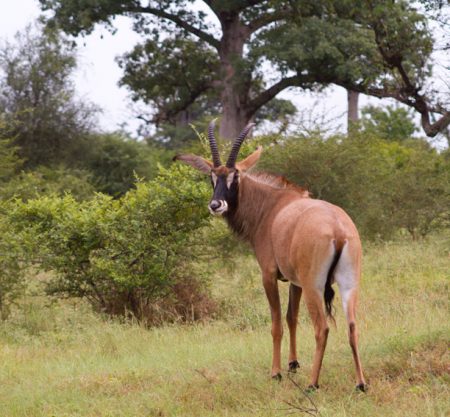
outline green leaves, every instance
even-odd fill
[[[383,109],[373,106],[368,106],[362,109],[362,115],[361,122],[364,132],[372,136],[376,136],[389,141],[402,141],[410,138],[417,130],[413,119],[410,113],[403,108],[395,108],[391,106],[387,106]]]
[[[435,92],[426,88],[426,80],[431,74],[429,59],[434,45],[427,19],[411,2],[386,0],[378,1],[317,0],[265,1],[252,2],[238,1],[204,2],[209,10],[209,16],[203,11],[198,11],[193,1],[174,0],[141,2],[133,0],[110,1],[106,0],[40,0],[44,10],[54,10],[53,21],[70,34],[90,33],[97,22],[111,27],[113,18],[118,15],[132,16],[135,22],[134,29],[148,39],[119,61],[125,73],[121,83],[132,90],[133,100],[153,105],[154,109],[150,114],[139,114],[146,124],[185,126],[213,112],[222,111],[223,117],[220,132],[223,137],[234,137],[256,113],[286,88],[293,87],[306,89],[321,88],[332,84],[381,98],[388,97],[393,98],[413,108],[422,115],[422,124],[427,135],[432,136],[445,129],[450,120],[450,113],[435,98]],[[440,115],[438,120],[431,122],[433,113]],[[174,134],[165,129],[166,135]]]
[[[140,100],[155,107],[153,119],[157,125],[166,122],[175,122],[178,115],[182,112],[189,110],[193,114],[207,111],[209,95],[217,102],[219,96],[213,89],[213,83],[217,79],[219,71],[219,61],[215,52],[204,42],[182,35],[160,40],[155,36],[138,45],[130,52],[119,59],[119,64],[125,71],[120,83],[127,86],[132,92],[133,101]]]
[[[0,50],[0,111],[2,119],[14,140],[14,144],[19,147],[18,154],[23,158],[25,167],[35,167],[41,164],[59,163],[66,154],[68,148],[91,129],[97,109],[93,106],[76,100],[71,76],[76,66],[75,53],[71,43],[58,33],[38,26],[36,28],[29,26],[24,31],[17,34],[14,43],[6,43]]]
[[[319,136],[295,138],[267,150],[260,165],[264,169],[280,174],[309,189],[314,197],[326,200],[342,207],[350,214],[364,237],[373,239],[380,238],[385,240],[394,237],[397,233],[408,232],[414,239],[425,236],[434,229],[447,226],[449,221],[450,189],[450,166],[444,155],[439,154],[424,141],[401,138],[402,142],[381,139],[367,132],[359,132],[350,137],[331,137],[325,139]]]
[[[64,197],[46,196],[23,203],[19,201],[9,202],[8,219],[11,233],[17,235],[32,256],[31,263],[46,271],[53,271],[55,275],[47,288],[51,294],[85,297],[98,309],[111,314],[124,314],[128,310],[139,319],[151,321],[150,313],[140,307],[172,295],[172,288],[187,278],[202,283],[201,277],[189,277],[189,264],[202,242],[199,230],[208,222],[207,201],[208,188],[203,181],[199,182],[189,168],[175,164],[171,169],[161,169],[158,178],[148,183],[138,182],[136,188],[117,200],[99,193],[90,201],[78,202],[69,194]],[[196,284],[200,291],[205,286]]]

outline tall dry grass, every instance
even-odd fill
[[[309,398],[301,391],[307,384],[314,346],[313,332],[305,307],[301,307],[298,339],[301,368],[290,380],[286,375],[280,384],[270,380],[271,341],[268,309],[256,264],[252,257],[242,255],[231,268],[214,266],[213,291],[223,311],[216,320],[196,325],[174,325],[146,330],[135,323],[111,321],[93,314],[84,303],[69,301],[52,303],[40,296],[28,296],[6,322],[0,323],[0,417],[58,416],[259,416],[308,415],[327,416],[446,416],[450,414],[449,357],[450,330],[448,305],[450,266],[448,237],[437,237],[423,243],[399,242],[366,247],[359,316],[362,357],[370,387],[367,395],[354,392],[354,372],[339,296],[336,301],[337,327],[331,330],[322,372],[320,390]],[[287,294],[287,285],[281,283],[284,302]],[[287,363],[286,334],[282,352]]]

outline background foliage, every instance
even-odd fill
[[[364,132],[360,132],[348,137],[336,136],[325,139],[317,136],[293,138],[269,149],[260,164],[261,168],[279,174],[283,174],[289,179],[309,189],[315,198],[324,199],[342,207],[349,213],[365,237],[372,238],[390,239],[402,230],[408,231],[414,239],[425,236],[432,230],[447,226],[449,221],[450,187],[450,166],[447,153],[440,154],[425,142],[417,139],[406,143],[382,139]]]

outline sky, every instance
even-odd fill
[[[132,102],[126,89],[117,85],[122,73],[115,59],[119,56],[133,48],[141,39],[132,29],[131,19],[119,17],[114,20],[117,32],[113,35],[104,28],[98,26],[91,35],[77,39],[78,49],[78,67],[74,76],[75,87],[78,97],[85,99],[99,106],[103,110],[99,117],[99,130],[110,131],[122,128],[135,135],[139,123],[133,113]],[[303,93],[296,89],[279,94],[278,97],[291,99],[299,110],[304,119],[312,119],[316,122],[323,123],[334,129],[344,131],[346,127],[346,116],[347,100],[346,91],[341,87],[328,88],[323,94]],[[4,39],[12,40],[15,33],[23,29],[29,24],[36,20],[41,13],[37,0],[0,0],[0,44]],[[360,107],[369,104],[381,105],[381,100],[360,95]],[[383,104],[392,104],[388,100],[384,100]]]

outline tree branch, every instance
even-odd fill
[[[418,93],[421,89],[409,76],[403,65],[403,57],[389,54],[384,48],[382,44],[382,30],[376,24],[373,28],[375,33],[375,41],[381,56],[389,67],[397,70],[404,85],[392,91],[388,94],[380,97],[392,97],[401,102],[415,109],[421,116],[421,125],[428,137],[433,137],[450,125],[450,111],[444,109],[439,106],[430,106],[425,95]],[[384,93],[383,89],[377,89],[377,91],[372,91],[369,87],[366,94],[377,96]],[[430,113],[435,113],[442,115],[436,122],[432,123]]]
[[[132,7],[126,8],[125,12],[134,13],[142,13],[151,14],[155,16],[169,20],[190,33],[209,44],[213,47],[217,49],[220,47],[220,41],[211,35],[204,31],[196,27],[182,19],[178,16],[167,12],[163,10],[150,7],[136,6]]]
[[[261,0],[242,0],[239,5],[236,3],[232,10],[237,13],[239,13],[246,9],[250,7],[253,7],[259,4],[263,3],[263,1]],[[211,1],[206,1],[207,5],[209,3],[214,3]]]
[[[202,87],[195,90],[191,91],[188,97],[181,101],[181,100],[174,102],[170,108],[160,108],[151,121],[158,126],[163,122],[172,121],[175,116],[181,112],[187,110],[197,99],[199,97],[210,89],[212,85],[208,84]]]
[[[412,94],[405,94],[405,90],[400,88],[391,90],[382,88],[368,87],[361,85],[337,81],[336,79],[333,83],[349,90],[351,90],[378,98],[392,98],[406,105],[415,109],[421,116],[421,124],[424,131],[428,137],[434,137],[450,125],[450,111],[437,107],[430,107],[423,96],[418,93]],[[432,113],[441,115],[442,116],[432,124],[430,114]]]
[[[247,24],[247,28],[250,34],[255,33],[254,32],[263,27],[273,22],[279,21],[289,17],[292,13],[292,11],[286,8],[280,10],[272,13],[266,13],[259,16],[249,23]]]
[[[285,89],[289,87],[296,86],[300,87],[306,82],[311,81],[305,79],[297,74],[296,76],[288,77],[282,79],[261,93],[249,102],[247,109],[247,114],[249,118],[254,115],[256,111],[272,99],[279,93]]]

